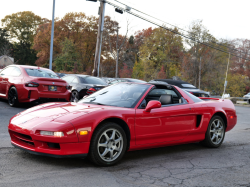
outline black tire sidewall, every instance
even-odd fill
[[[225,136],[225,132],[226,128],[224,120],[219,116],[214,116],[210,121],[206,132],[205,137],[204,143],[207,147],[216,148],[220,147],[224,140]],[[223,139],[222,140],[219,144],[215,144],[211,141],[210,134],[210,129],[212,124],[214,120],[215,120],[218,119],[222,122],[224,131]]]
[[[11,87],[9,90],[8,95],[8,99],[7,97],[8,101],[9,106],[13,107],[18,105],[18,96],[17,89],[15,87]],[[16,92],[17,97],[14,102],[14,104],[11,104],[9,101],[9,93],[12,89],[13,90]]]
[[[121,160],[125,153],[127,149],[127,139],[126,134],[121,126],[115,123],[111,122],[106,122],[108,123],[103,124],[99,127],[97,127],[97,128],[93,135],[91,140],[89,152],[88,156],[93,163],[100,166],[111,166],[116,164]],[[113,128],[120,132],[123,137],[123,149],[121,153],[116,160],[109,162],[105,161],[101,159],[98,153],[97,147],[98,141],[101,135],[105,130],[109,129],[112,128]]]

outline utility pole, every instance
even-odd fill
[[[200,57],[199,71],[199,89],[200,89],[201,75],[201,59],[203,58]]]
[[[51,33],[51,37],[50,52],[50,58],[49,65],[49,69],[52,70],[52,65],[53,51],[53,46],[54,32],[54,19],[55,5],[55,0],[53,0],[53,5],[52,20],[52,24]]]
[[[231,54],[229,51],[228,63],[227,64],[227,68],[225,80],[224,86],[224,90],[222,95],[222,99],[226,98],[225,97],[225,92],[227,84],[227,77],[230,60],[230,56]]]
[[[119,36],[119,32],[120,26],[119,28],[119,23],[117,23],[117,38],[116,45],[117,53],[116,66],[116,73],[115,77],[118,78],[118,66],[119,52],[118,42]]]
[[[103,30],[104,26],[104,22],[105,8],[105,0],[101,0],[100,2],[99,17],[99,24],[97,38],[96,48],[95,55],[94,64],[94,68],[92,72],[92,75],[95,76],[99,77],[99,71],[101,55],[102,39]]]

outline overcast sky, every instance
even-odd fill
[[[239,38],[250,39],[250,20],[249,22],[250,14],[250,0],[118,0],[130,6],[184,29],[187,29],[190,23],[195,20],[203,20],[203,25],[211,31],[209,32],[217,38],[232,39]],[[10,14],[22,11],[30,11],[44,18],[52,19],[52,12],[53,0],[44,0],[40,1],[36,0],[6,0],[1,2],[0,20]],[[83,12],[89,15],[98,16],[99,1],[97,3],[84,0],[56,0],[56,4],[55,17],[62,18],[67,12]],[[130,34],[134,34],[135,31],[155,26],[126,13],[122,15],[114,11],[114,7],[106,4],[106,15],[108,15],[119,22],[122,29],[121,31],[124,32],[126,27],[126,20],[129,20],[130,24]],[[121,5],[114,0],[108,0],[119,5]]]

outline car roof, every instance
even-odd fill
[[[182,84],[190,84],[190,83],[183,81],[178,80],[166,79],[153,79],[156,81],[161,81],[169,83],[167,84],[175,85],[181,88],[185,88],[187,87],[183,87]]]
[[[50,70],[50,69],[37,66],[24,65],[20,65],[14,64],[12,65],[8,65],[11,66],[15,66],[23,68],[37,69],[43,69]],[[8,66],[7,65],[7,67],[8,67]]]

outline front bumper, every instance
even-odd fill
[[[57,142],[56,140],[52,141],[46,137],[41,138],[41,137],[36,138],[36,135],[26,134],[14,131],[9,129],[9,133],[11,138],[11,144],[14,146],[33,154],[41,155],[53,157],[60,157],[58,158],[67,157],[84,157],[88,154],[89,146],[90,142],[73,142],[69,143],[65,142],[60,138],[59,137]]]
[[[45,156],[57,158],[86,158],[87,156],[87,154],[83,154],[69,155],[58,155],[43,153],[33,151],[20,147],[13,143],[12,144],[13,146],[17,148],[25,151],[31,154],[42,156]]]

